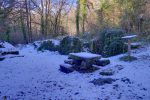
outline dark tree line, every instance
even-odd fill
[[[65,32],[64,28],[62,24],[62,18],[68,13],[71,8],[72,5],[70,5],[69,0],[54,0],[56,1],[50,0],[39,0],[41,1],[35,0],[4,0],[0,1],[0,31],[1,37],[3,36],[8,42],[10,39],[10,33],[13,32],[17,32],[15,31],[22,33],[23,37],[25,43],[32,42],[33,40],[34,34],[38,32],[38,35],[39,33],[41,37],[45,38],[50,35],[52,36],[56,36],[65,34]]]
[[[150,3],[149,0],[0,0],[0,39],[5,39],[3,40],[11,41],[12,38],[15,40],[22,38],[22,39],[24,43],[28,43],[33,41],[37,39],[43,39],[51,37],[56,37],[62,35],[64,35],[70,33],[67,29],[68,28],[75,29],[74,33],[79,34],[77,35],[88,33],[95,33],[102,30],[106,28],[120,28],[124,29],[128,33],[134,32],[139,34],[143,33],[144,35],[148,36],[150,31],[149,28],[150,28],[149,23],[150,23],[149,12]],[[70,20],[70,16],[68,15],[72,15],[73,20],[74,21]],[[17,36],[21,34],[21,37]],[[73,10],[76,11],[72,13]],[[67,23],[72,22],[72,24]],[[75,5],[74,7],[74,3],[76,3]],[[11,39],[12,34],[13,36]],[[65,25],[70,25],[68,26]]]

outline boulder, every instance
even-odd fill
[[[108,57],[116,55],[123,53],[127,51],[127,47],[124,43],[124,40],[121,38],[124,36],[125,32],[124,30],[118,29],[107,29],[102,32],[100,33],[99,34],[96,39],[92,40],[90,43],[90,51],[94,53],[100,54],[105,57]]]
[[[74,71],[73,67],[71,66],[73,65],[67,64],[61,64],[60,67],[60,71],[64,72],[65,73],[70,73]]]
[[[4,57],[0,57],[0,61],[3,61],[5,58]]]
[[[1,48],[0,49],[0,54],[2,55],[13,54],[18,55],[19,53],[19,52],[14,46],[7,42],[1,42],[0,45],[3,47]]]
[[[58,45],[56,45],[52,42],[54,41],[48,40],[43,42],[42,42],[40,46],[38,47],[38,51],[42,51],[46,50],[53,51],[58,51],[58,47],[59,49]]]
[[[115,67],[117,70],[121,70],[125,68],[121,65],[115,65]]]
[[[95,65],[101,66],[105,66],[109,64],[110,64],[110,60],[105,58],[101,58],[103,59],[100,59],[95,62],[97,64]]]
[[[1,42],[0,44],[0,48],[4,48],[3,44]]]
[[[59,52],[60,54],[67,55],[70,53],[74,53],[73,52],[75,53],[83,51],[82,50],[82,43],[80,39],[76,37],[75,37],[68,36],[64,38],[60,41]]]
[[[120,58],[121,61],[130,62],[137,60],[137,57],[131,56],[124,56]]]
[[[111,84],[116,81],[116,79],[108,78],[98,78],[100,79],[95,79],[92,81],[90,82],[93,83],[95,85],[99,85],[99,86],[107,84]]]
[[[110,76],[114,74],[116,72],[111,69],[104,69],[106,70],[102,70],[100,73],[100,75],[106,76]]]

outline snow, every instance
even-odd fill
[[[60,41],[55,39],[51,39],[51,40],[54,44],[55,45],[59,45],[60,43]]]
[[[71,68],[72,66],[69,64],[61,64],[61,66],[63,66],[67,68]]]
[[[138,36],[136,35],[131,35],[122,37],[124,39],[130,39]]]
[[[78,53],[70,53],[70,55],[77,56],[78,57],[90,59],[91,58],[100,58],[101,56],[101,55],[89,53],[87,52],[82,52]]]
[[[5,51],[7,52],[12,51],[18,51],[17,48],[14,47],[14,46],[7,42],[0,42],[0,46],[1,45],[5,48],[0,48],[0,52],[4,52]]]
[[[104,61],[105,60],[110,60],[107,58],[102,58],[98,60]]]
[[[124,54],[117,56],[111,57],[109,58],[111,62],[108,66],[104,67],[97,71],[92,73],[81,73],[74,71],[73,73],[67,74],[59,71],[59,65],[63,63],[68,56],[60,55],[56,52],[47,52],[49,51],[41,52],[37,52],[31,44],[26,46],[18,47],[20,54],[25,56],[23,57],[7,58],[0,62],[0,99],[7,97],[8,100],[36,100],[59,100],[57,99],[64,100],[71,100],[69,99],[78,100],[82,99],[87,100],[119,100],[117,99],[124,100],[150,100],[150,84],[149,86],[150,80],[150,46],[144,47],[138,50],[133,51],[133,55],[139,59],[137,61],[129,62],[124,62],[119,60],[119,56],[120,57],[124,56]],[[95,79],[100,78],[110,78],[117,79],[117,81],[110,84],[106,84],[102,86],[97,86],[89,82]],[[106,69],[110,69],[110,68],[116,72],[113,76],[102,76],[98,73]],[[121,70],[117,70],[117,66],[121,66],[124,68]],[[132,82],[125,81],[123,82],[122,80],[128,78]]]

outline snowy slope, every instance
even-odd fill
[[[119,61],[119,57],[124,55],[115,56],[110,58],[111,64],[95,72],[91,73],[84,74],[77,72],[75,72],[68,74],[63,73],[59,71],[59,65],[62,64],[65,59],[68,57],[60,55],[56,52],[37,52],[32,46],[28,45],[20,48],[19,47],[20,55],[24,55],[24,57],[9,58],[2,61],[0,61],[0,99],[4,98],[22,100],[22,99],[27,100],[71,100],[71,99],[76,100],[84,99],[85,100],[119,100],[117,99],[124,100],[150,100],[150,84],[149,86],[150,80],[150,46],[146,47],[147,48],[142,48],[133,52],[136,57],[138,57],[138,60],[133,62],[127,62]],[[105,77],[110,77],[118,80],[112,84],[108,84],[101,86],[97,86],[89,82],[94,79],[101,78]],[[104,69],[111,69],[115,70],[115,74],[112,76],[102,76],[98,73]],[[116,70],[118,65],[123,67],[122,71]],[[124,80],[128,78],[130,80]]]

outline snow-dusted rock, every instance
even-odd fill
[[[73,59],[68,59],[64,61],[66,64],[70,64],[73,65],[74,63]]]
[[[54,39],[46,39],[48,40],[37,41],[36,40],[33,44],[35,48],[39,48],[40,47],[42,43],[50,41],[55,45],[53,46],[57,46],[60,45],[60,40]]]
[[[110,64],[110,60],[106,58],[102,58],[96,61],[96,65],[101,66],[105,66],[109,64]]]
[[[5,58],[4,57],[0,57],[0,61],[3,61]]]
[[[85,59],[94,59],[101,58],[101,55],[89,53],[87,52],[82,52],[78,53],[70,53],[69,55],[74,58],[75,57],[81,58],[82,60],[82,58]]]
[[[1,55],[12,54],[19,54],[18,48],[17,50],[14,46],[7,42],[0,42],[0,46],[1,44],[2,48],[0,48],[0,53]]]
[[[64,72],[65,73],[70,73],[74,71],[74,68],[73,70],[72,65],[68,64],[61,64],[60,67],[60,71]]]
[[[114,70],[110,69],[104,69],[106,70],[102,70],[100,73],[100,75],[106,76],[110,76],[114,74],[116,72]]]
[[[99,85],[111,84],[116,81],[116,79],[108,78],[98,78],[100,79],[95,79],[92,81],[90,82],[93,83],[94,85],[98,85],[101,86]]]

